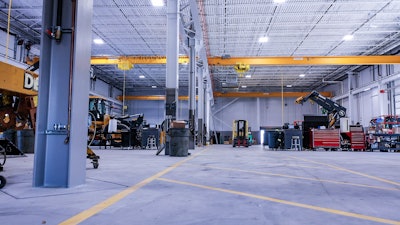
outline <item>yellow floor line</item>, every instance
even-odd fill
[[[311,160],[295,157],[289,157],[292,158],[313,163],[326,166],[340,171],[344,171],[350,173],[358,175],[372,179],[380,181],[385,183],[392,184],[398,186],[400,186],[400,183],[386,179],[375,176],[370,175],[363,173],[351,170],[337,166],[329,164],[319,162]]]
[[[274,176],[281,177],[289,178],[306,180],[313,181],[331,183],[345,185],[355,186],[360,187],[371,188],[383,190],[398,191],[400,191],[400,189],[385,187],[369,185],[352,183],[339,181],[332,180],[328,180],[311,178],[295,176],[283,174],[279,174],[266,172],[255,171],[245,170],[233,168],[229,168],[212,166],[205,166],[193,164],[188,164],[190,165],[194,165],[207,168],[219,169],[220,170],[235,171],[249,173],[264,175]]]
[[[73,225],[78,224],[98,213],[116,203],[137,190],[153,181],[158,178],[164,175],[188,161],[210,149],[211,148],[207,148],[189,157],[174,164],[162,171],[124,190],[99,203],[88,209],[58,224],[61,225]]]
[[[354,213],[333,209],[321,207],[300,203],[280,199],[259,195],[243,192],[220,188],[209,186],[180,181],[163,178],[157,178],[157,180],[160,180],[173,183],[211,190],[243,196],[254,198],[267,201],[293,206],[325,212],[334,214],[344,216],[361,219],[380,223],[396,225],[400,225],[400,221],[398,221],[371,216]]]

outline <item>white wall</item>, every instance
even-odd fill
[[[142,100],[132,101],[134,100],[130,100],[125,103],[128,107],[127,114],[144,114],[144,118],[148,124],[152,125],[161,124],[165,118],[165,101],[161,101],[159,100],[155,101],[147,100],[146,101]],[[188,120],[189,118],[188,105],[188,101],[179,101],[178,105],[177,120]]]
[[[350,119],[351,123],[354,124],[358,122],[365,127],[369,126],[369,121],[374,117],[382,115],[388,115],[390,111],[389,109],[390,103],[388,99],[387,80],[391,80],[396,76],[395,84],[400,82],[400,65],[382,65],[378,71],[378,66],[371,66],[354,75],[351,81],[351,100],[349,100],[349,82],[348,78],[343,81],[344,87],[344,93],[341,93],[341,84],[333,84],[324,88],[324,91],[332,91],[335,95],[334,99],[338,99],[337,102],[348,109],[347,115]],[[396,87],[391,91],[396,92]],[[353,103],[350,106],[349,102]],[[382,94],[381,90],[384,91]]]
[[[321,112],[316,104],[312,104],[307,102],[301,105],[295,103],[295,98],[284,98],[282,109],[282,98],[259,98],[259,107],[257,107],[257,98],[240,98],[236,99],[232,98],[216,98],[216,102],[212,108],[212,118],[213,124],[210,125],[210,129],[218,131],[230,131],[232,128],[232,124],[234,120],[248,120],[248,126],[252,128],[252,131],[259,131],[260,126],[265,126],[280,127],[285,123],[293,124],[294,121],[300,121],[304,120],[304,115],[321,115]]]

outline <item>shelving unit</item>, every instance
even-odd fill
[[[393,152],[400,151],[400,134],[386,134],[380,133],[382,134],[372,134],[375,138],[374,137],[375,142],[371,144],[371,151],[375,151],[374,150]]]

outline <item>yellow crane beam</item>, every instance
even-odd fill
[[[400,56],[396,55],[382,55],[378,56],[308,56],[286,57],[231,57],[229,58],[213,57],[208,58],[209,65],[233,66],[239,64],[248,64],[253,66],[270,65],[367,65],[390,64],[400,64]],[[103,57],[93,56],[91,59],[91,65],[113,65],[129,62],[133,64],[166,64],[166,56],[132,56],[110,57]],[[178,62],[181,64],[185,64],[189,63],[189,58],[186,56],[180,56]]]
[[[125,100],[140,100],[157,101],[161,101],[165,100],[165,96],[163,95],[149,95],[147,96],[125,96]],[[186,101],[190,98],[187,96],[179,96],[178,99],[181,100],[186,100]],[[123,96],[118,96],[117,99],[121,101],[123,100]],[[197,95],[196,98],[197,100]]]
[[[225,93],[219,92],[214,92],[214,97],[237,98],[263,98],[282,97],[290,97],[294,97],[296,98],[300,96],[304,96],[309,94],[309,92],[229,92]],[[320,94],[326,97],[332,97],[332,93],[330,92],[320,92]]]
[[[272,92],[268,93],[258,92],[227,92],[229,93],[214,92],[214,97],[227,98],[265,98],[278,97],[282,97],[282,93],[284,98],[285,97],[292,97],[296,98],[300,96],[304,96],[309,94],[309,92]],[[160,101],[165,100],[165,96],[163,95],[149,95],[147,96],[125,96],[125,100],[141,100],[156,101]],[[330,92],[320,92],[320,94],[326,97],[332,97],[332,93]],[[189,100],[188,96],[179,96],[178,99],[181,100]],[[118,96],[118,100],[122,100],[123,96]],[[197,98],[199,96],[196,96],[196,100]]]
[[[400,64],[400,56],[394,56],[310,56],[288,57],[234,57],[228,58],[214,57],[208,58],[209,65],[219,65],[224,66],[235,65],[239,63],[244,64],[249,64],[253,66],[270,65],[366,65],[389,64]]]
[[[167,60],[165,56],[132,56],[110,57],[102,57],[92,56],[91,59],[91,64],[94,65],[114,65],[129,62],[133,64],[166,64]],[[188,64],[189,62],[189,57],[185,56],[180,56],[178,60],[179,64]]]

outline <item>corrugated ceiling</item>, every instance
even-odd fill
[[[287,0],[283,3],[275,3],[271,0],[209,0],[195,2],[199,9],[204,42],[209,56],[239,57],[256,56],[328,56],[397,54],[400,44],[400,1],[396,0]],[[167,7],[153,7],[149,0],[94,0],[93,23],[93,38],[102,38],[106,43],[102,45],[92,44],[92,56],[130,56],[134,55],[153,56],[164,56],[166,52],[166,11]],[[280,91],[283,84],[285,91],[310,91],[323,86],[322,79],[333,80],[342,79],[349,70],[356,67],[344,66],[254,66],[241,78],[232,67],[224,66],[210,66],[209,70],[212,76],[215,91]],[[38,47],[40,41],[42,1],[36,0],[12,0],[12,32],[32,41]],[[128,92],[141,92],[147,90],[152,91],[151,86],[165,87],[166,65],[136,65],[133,69],[125,72]],[[122,89],[124,72],[119,70],[113,65],[98,65],[93,67],[98,77]],[[0,27],[6,28],[9,1],[0,0]],[[189,0],[181,0],[181,17],[186,24],[190,19]],[[187,87],[188,65],[180,65],[180,86],[184,91]],[[343,37],[349,34],[354,35],[353,41],[344,41]],[[258,41],[260,37],[268,37],[269,41],[263,44]],[[180,54],[187,54],[181,40]],[[31,51],[37,55],[39,51]],[[298,74],[306,74],[303,78]],[[138,77],[144,75],[144,80]],[[248,86],[244,90],[241,86]],[[285,86],[292,85],[291,89]]]

